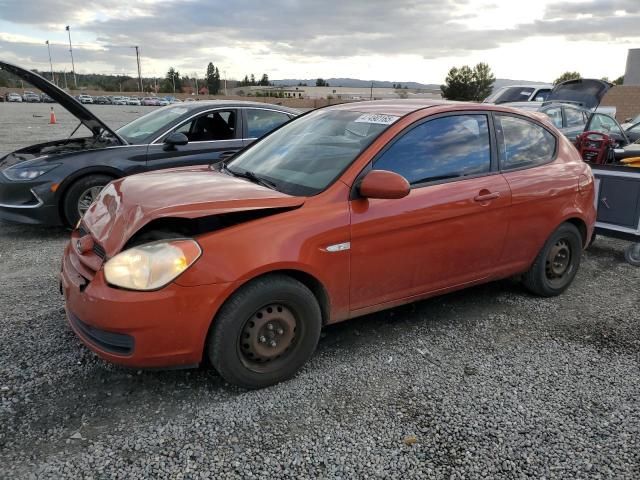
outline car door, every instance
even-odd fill
[[[640,123],[636,123],[627,129],[625,132],[631,143],[635,142],[639,140],[640,140]]]
[[[244,135],[244,144],[247,145],[260,138],[290,120],[293,116],[281,111],[265,108],[248,108],[243,109],[245,130]]]
[[[509,229],[503,255],[499,262],[507,268],[520,269],[528,267],[550,234],[560,222],[563,210],[575,195],[579,175],[574,178],[567,174],[567,164],[563,162],[554,162],[559,147],[557,137],[544,126],[528,118],[503,113],[494,115],[501,173],[510,186],[512,197],[512,205],[509,211]]]
[[[564,113],[565,125],[562,131],[564,135],[572,141],[583,132],[589,116],[586,111],[569,106],[564,106]]]
[[[489,114],[469,112],[431,118],[402,132],[373,160],[371,168],[392,171],[405,177],[411,184],[410,195],[401,199],[355,199],[351,201],[351,307],[353,311],[463,284],[487,277],[497,266],[507,229],[506,212],[510,205],[510,191],[506,182],[497,171],[497,160],[492,144]]]
[[[613,117],[602,113],[593,113],[586,126],[584,131],[593,131],[603,133],[608,135],[615,140],[618,147],[622,147],[628,145],[630,142],[621,126],[619,124]]]
[[[242,121],[239,108],[218,108],[199,113],[185,120],[172,129],[166,132],[148,147],[147,167],[152,170],[173,167],[192,165],[216,163],[229,157],[242,148],[243,144],[242,133]],[[164,143],[165,139],[172,133],[183,133],[189,141],[186,145],[171,146]]]

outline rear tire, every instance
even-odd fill
[[[640,242],[638,243],[633,243],[628,246],[625,250],[625,260],[630,264],[634,266],[640,266]]]
[[[83,177],[73,183],[67,191],[64,197],[62,206],[64,218],[68,226],[73,228],[77,223],[90,204],[104,187],[113,180],[113,177],[106,175],[96,174]]]
[[[566,290],[572,282],[579,268],[582,251],[583,239],[578,229],[570,223],[564,223],[557,228],[549,238],[537,256],[532,266],[523,276],[523,284],[528,290],[537,295],[546,297],[557,296]]]
[[[252,281],[240,288],[223,306],[214,320],[214,324],[209,336],[207,354],[212,365],[227,382],[249,389],[261,388],[275,384],[294,376],[313,354],[318,342],[322,324],[320,307],[313,293],[299,281],[284,275],[270,275]]]

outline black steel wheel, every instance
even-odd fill
[[[539,253],[530,269],[523,276],[523,283],[527,289],[538,295],[545,296],[553,296],[558,295],[568,288],[578,271],[582,252],[583,240],[579,230],[572,224],[566,223],[557,228],[549,238]]]
[[[207,354],[214,368],[230,383],[246,388],[262,388],[290,378],[303,366],[312,355],[318,342],[322,323],[320,308],[314,295],[306,286],[294,279],[284,275],[271,275],[254,280],[240,288],[223,306],[214,321],[209,338]]]

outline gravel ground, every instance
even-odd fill
[[[82,346],[66,325],[56,275],[67,232],[1,224],[0,235],[0,469],[2,478],[367,478],[636,478],[640,477],[639,296],[640,269],[623,263],[623,242],[600,238],[586,255],[580,272],[572,288],[560,298],[542,299],[530,296],[514,281],[501,281],[325,328],[316,356],[294,380],[264,390],[248,392],[229,387],[210,369],[187,371],[131,371],[104,363]]]
[[[56,276],[67,231],[0,224],[0,478],[434,478],[640,478],[640,294],[640,269],[623,263],[624,242],[600,238],[585,255],[580,273],[565,296],[545,300],[528,295],[516,281],[502,281],[380,313],[326,328],[315,357],[294,380],[267,389],[247,392],[228,386],[207,367],[191,371],[134,371],[106,364],[82,346],[66,325]],[[57,112],[61,125],[40,125],[49,106],[0,104],[0,151],[35,142],[35,135],[54,137],[71,130],[74,122]],[[138,107],[96,107],[110,124],[124,123],[145,110]],[[34,119],[33,131],[8,131],[4,126],[17,118]]]

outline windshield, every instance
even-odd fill
[[[117,133],[129,143],[139,143],[143,141],[150,135],[162,129],[170,124],[175,120],[185,114],[188,110],[184,108],[176,107],[169,107],[155,110],[125,125],[117,130]],[[134,100],[134,97],[129,98]]]
[[[236,174],[243,174],[249,172],[267,180],[275,186],[278,190],[291,195],[308,196],[314,195],[326,189],[378,135],[399,118],[395,116],[336,110],[318,110],[292,121],[247,149],[229,164],[228,170]]]
[[[510,87],[506,88],[492,99],[492,102],[496,104],[512,102],[528,101],[531,95],[534,91],[534,88],[526,87]]]

